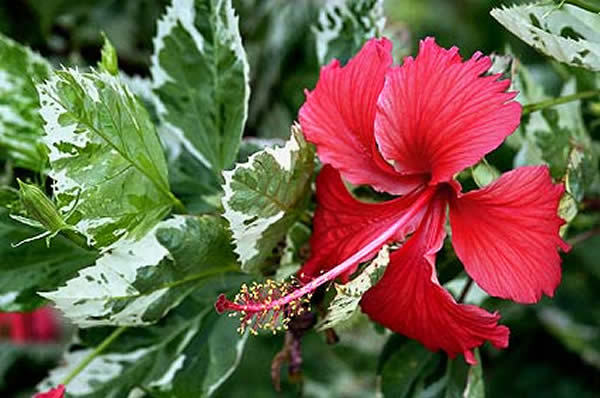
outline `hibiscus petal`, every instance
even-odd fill
[[[407,193],[423,181],[421,177],[400,177],[389,164],[382,159],[376,147],[373,131],[377,98],[383,86],[386,72],[392,62],[391,52],[392,44],[388,39],[372,39],[366,43],[359,53],[342,68],[336,59],[321,69],[320,77],[315,90],[307,94],[307,98],[299,113],[299,120],[307,140],[315,144],[320,160],[337,168],[347,180],[355,184],[368,184],[379,190],[397,194]]]
[[[63,398],[65,393],[65,386],[63,385],[59,385],[59,386],[50,390],[46,392],[42,392],[38,393],[33,397],[35,398]]]
[[[444,227],[446,202],[444,198],[437,197],[417,230],[404,246],[391,254],[389,264],[381,280],[364,295],[361,302],[362,309],[373,320],[397,332],[419,341],[432,351],[444,349],[451,358],[462,353],[469,364],[476,363],[472,350],[487,341],[501,349],[508,345],[509,328],[497,324],[499,317],[498,313],[491,314],[474,305],[457,304],[454,299],[438,282],[434,266],[435,254],[442,246],[445,235]]]
[[[567,251],[570,247],[559,237],[559,228],[564,222],[557,214],[558,205],[564,189],[563,184],[553,184],[547,166],[521,167],[505,174],[496,181],[480,190],[472,191],[451,200],[450,213],[453,245],[468,274],[489,294],[523,303],[533,303],[538,301],[543,293],[551,297],[561,278],[560,258],[557,248]]]
[[[402,66],[390,69],[386,77],[385,85],[380,95],[375,122],[375,136],[383,157],[394,163],[396,170],[403,174],[431,173],[431,184],[451,180],[455,174],[479,161],[484,155],[499,146],[518,126],[522,107],[512,100],[517,93],[505,93],[510,84],[509,80],[498,81],[499,75],[481,76],[491,65],[491,60],[478,53],[463,63],[456,47],[447,50],[438,46],[432,37],[421,41],[419,55],[415,58],[407,57]]]
[[[310,241],[311,249],[311,256],[299,272],[301,280],[306,281],[318,276],[320,272],[328,270],[345,260],[390,227],[408,208],[414,201],[420,192],[416,192],[390,201],[379,203],[363,203],[352,197],[343,183],[338,172],[332,166],[324,166],[317,179],[317,208],[315,213],[313,234]],[[420,221],[424,211],[417,214],[395,234],[392,240],[397,241],[403,240],[407,234],[412,233]],[[355,271],[356,266],[342,275],[342,280],[346,280]],[[375,250],[360,261],[364,261],[376,254]]]
[[[38,341],[53,341],[58,335],[58,329],[57,320],[52,309],[49,307],[44,307],[38,309],[31,313],[31,339]]]

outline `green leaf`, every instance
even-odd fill
[[[14,248],[10,245],[35,235],[39,231],[9,219],[7,212],[0,210],[0,257],[2,261],[2,267],[0,267],[0,311],[30,311],[42,305],[46,301],[35,292],[55,288],[75,276],[80,269],[92,263],[96,257],[96,252],[87,251],[75,245],[69,240],[59,236],[54,239],[50,248],[40,241]]]
[[[283,250],[280,260],[280,266],[277,270],[275,277],[276,280],[283,281],[292,276],[296,273],[308,258],[310,248],[309,243],[310,237],[312,233],[311,229],[303,223],[299,221],[294,224],[288,231],[285,238],[285,247]]]
[[[231,165],[236,156],[247,116],[249,95],[249,68],[238,28],[238,18],[235,14],[230,0],[175,0],[158,23],[151,68],[154,90],[158,98],[157,107],[161,120],[173,129],[187,150],[206,166],[218,174]]]
[[[578,213],[578,202],[574,199],[572,195],[567,192],[563,194],[559,203],[558,212],[559,217],[563,219],[567,223],[560,227],[560,235],[564,236],[568,227],[570,223],[574,220]]]
[[[598,160],[594,152],[591,139],[588,133],[583,120],[580,101],[574,101],[530,114],[522,123],[518,133],[521,139],[519,151],[514,159],[515,167],[545,163],[549,166],[552,176],[556,179],[561,179],[566,176],[566,189],[577,201],[581,201],[586,190],[598,177]],[[523,89],[519,97],[525,104],[542,100],[546,97],[523,67],[515,79],[516,87]],[[563,87],[562,96],[573,94],[576,90],[575,80],[571,79]]]
[[[544,327],[571,351],[577,353],[587,363],[600,370],[600,338],[600,327],[597,323],[591,325],[578,322],[567,312],[555,307],[547,306],[538,310],[538,316]]]
[[[592,184],[598,173],[597,168],[597,161],[592,150],[586,148],[574,146],[571,150],[568,157],[565,184],[566,191],[573,196],[576,201],[581,202],[583,199],[586,188]]]
[[[469,369],[467,379],[467,384],[463,392],[462,398],[485,398],[485,385],[483,375],[483,370],[481,364],[481,360],[478,349],[475,354],[478,362],[477,365],[471,366]]]
[[[472,176],[474,180],[478,187],[484,187],[500,177],[500,172],[493,166],[488,163],[485,158],[477,164],[472,168]]]
[[[409,398],[417,386],[419,379],[423,374],[428,373],[427,369],[434,367],[439,363],[439,356],[433,353],[414,340],[409,340],[399,335],[392,335],[386,344],[383,351],[378,372],[380,379],[378,387],[380,392],[384,397],[403,398]]]
[[[118,61],[117,54],[116,50],[105,34],[102,34],[104,41],[101,51],[101,59],[98,65],[100,69],[112,75],[118,75],[119,71],[118,66]]]
[[[594,183],[598,181],[598,159],[593,146],[593,142],[585,126],[581,111],[581,101],[573,101],[553,108],[529,114],[522,122],[518,130],[508,143],[519,150],[514,160],[515,167],[527,165],[547,164],[553,177],[558,180],[564,180],[566,193],[561,200],[559,208],[559,215],[568,223],[561,227],[561,235],[565,234],[569,223],[574,220],[578,210],[578,204],[582,201],[586,191],[592,187]],[[513,80],[514,88],[520,91],[517,99],[524,104],[542,101],[547,98],[541,86],[537,84],[524,66],[520,67]],[[569,95],[576,92],[576,84],[573,78],[565,83],[561,96]]]
[[[235,244],[235,251],[238,255],[244,272],[256,272],[268,267],[267,259],[305,209],[309,197],[314,165],[314,148],[304,140],[299,126],[295,125],[292,129],[292,135],[284,147],[267,148],[250,156],[247,162],[236,166],[234,170],[224,172],[225,183],[223,187],[225,192],[222,203],[225,210],[224,217],[229,221]]]
[[[40,294],[55,302],[57,308],[75,323],[82,327],[105,325],[135,326],[152,324],[162,317],[195,289],[211,278],[237,269],[225,221],[216,216],[178,216],[160,223],[140,240],[122,240],[109,247],[93,266],[83,269],[76,278],[70,280],[56,291]]]
[[[492,10],[491,14],[499,23],[529,45],[541,52],[561,62],[574,66],[579,66],[595,71],[600,71],[600,19],[600,15],[590,12],[569,4],[558,6],[542,2],[523,5],[517,5],[506,8],[497,8]]]
[[[8,209],[14,212],[17,212],[23,208],[22,202],[21,202],[18,190],[9,186],[0,186],[0,208]]]
[[[444,355],[431,352],[414,340],[409,340],[399,335],[392,335],[386,344],[380,358],[379,372],[381,379],[379,385],[380,392],[386,397],[400,398],[419,397],[472,398],[485,398],[485,389],[479,351],[475,350],[477,365],[469,366],[463,358],[451,359]],[[442,357],[447,360],[442,361]]]
[[[210,213],[216,213],[221,207],[221,203],[222,191],[220,186],[221,182],[214,173],[200,162],[189,151],[179,144],[179,148],[176,153],[171,154],[176,157],[169,160],[168,164],[169,170],[169,178],[173,192],[181,200],[188,211],[193,214]]]
[[[278,146],[282,146],[286,143],[284,140],[277,138],[267,138],[245,137],[242,141],[237,157],[236,162],[241,163],[246,162],[251,155],[263,149],[277,145]]]
[[[119,76],[122,82],[129,87],[130,91],[138,97],[148,111],[153,122],[158,126],[159,136],[162,138],[158,115],[156,109],[156,97],[152,90],[152,83],[150,79],[136,75],[130,76],[120,71]],[[163,145],[166,149],[168,159],[168,149],[163,140]]]
[[[50,64],[36,53],[1,35],[0,36],[0,156],[9,158],[16,166],[25,168],[35,171],[42,171],[47,161],[46,153],[40,139],[43,133],[42,121],[38,114],[39,108],[38,94],[35,88],[34,80],[42,80],[48,78],[52,70]]]
[[[386,244],[379,252],[377,256],[359,275],[349,282],[343,285],[335,283],[336,295],[329,305],[327,315],[314,327],[319,331],[331,328],[352,318],[354,314],[358,312],[358,307],[363,294],[369,289],[376,284],[383,275],[385,269],[389,263],[389,248]]]
[[[343,65],[359,51],[367,40],[381,35],[385,24],[385,19],[383,11],[383,0],[333,0],[327,2],[320,13],[318,22],[314,28],[316,38],[317,54],[320,65],[328,64],[332,59],[338,59]]]
[[[211,303],[190,297],[158,324],[144,329],[130,329],[123,334],[109,347],[109,351],[97,356],[68,386],[68,396],[92,398],[144,396],[143,391],[151,392],[151,396],[188,398],[205,397],[212,395],[217,389],[233,373],[241,358],[248,335],[240,335],[236,332],[235,321],[228,317],[222,317],[215,313]],[[52,371],[47,379],[38,386],[39,391],[56,385],[80,363],[92,350],[92,348],[68,352],[63,360],[63,366]],[[84,343],[89,343],[89,338],[84,333],[81,337]]]
[[[178,203],[169,189],[166,163],[159,139],[147,111],[120,79],[105,72],[82,73],[73,69],[56,72],[47,82],[38,86],[42,106],[41,114],[45,121],[46,134],[43,138],[48,149],[51,166],[49,174],[54,180],[53,189],[61,212],[76,208],[73,217],[68,221],[88,239],[88,243],[97,247],[104,247],[119,239],[141,236],[168,213],[173,203]]]
[[[485,388],[479,350],[475,349],[475,357],[477,361],[476,365],[469,366],[462,358],[451,360],[449,359],[447,364],[446,375],[447,380],[445,398],[485,398]]]

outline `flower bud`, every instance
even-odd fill
[[[19,192],[21,201],[27,212],[30,217],[38,221],[50,231],[55,231],[63,229],[68,226],[67,225],[55,205],[38,186],[25,183],[20,180],[17,180],[20,188]]]
[[[101,33],[104,39],[104,43],[101,52],[101,60],[99,63],[99,67],[107,72],[112,75],[116,76],[118,73],[118,60],[116,51],[114,47],[104,33]]]

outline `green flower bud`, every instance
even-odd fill
[[[21,201],[25,209],[30,217],[38,221],[50,231],[56,231],[64,229],[68,226],[59,212],[55,205],[38,186],[25,183],[18,179],[18,183],[20,188],[19,192]]]
[[[101,60],[98,64],[99,68],[111,74],[116,76],[118,73],[118,60],[116,51],[113,45],[108,39],[104,33],[101,33],[104,39],[104,43],[101,52]]]

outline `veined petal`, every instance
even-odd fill
[[[499,317],[498,313],[491,314],[474,305],[457,304],[453,297],[439,284],[434,266],[436,254],[442,246],[445,235],[444,231],[446,199],[438,195],[434,200],[417,231],[400,249],[391,254],[390,261],[382,279],[363,296],[361,306],[371,319],[397,332],[419,341],[430,350],[444,349],[451,358],[462,353],[469,364],[476,363],[472,350],[487,341],[501,349],[508,345],[509,328],[497,324]]]
[[[307,98],[299,113],[299,120],[307,140],[315,144],[319,157],[323,163],[330,164],[339,170],[346,179],[354,184],[369,184],[378,190],[398,194],[408,193],[424,181],[420,176],[403,177],[398,175],[390,165],[382,159],[377,150],[373,133],[377,99],[384,84],[385,75],[392,62],[391,50],[392,44],[388,39],[372,39],[366,43],[359,53],[342,68],[336,59],[322,69],[315,91],[307,92]]]
[[[415,192],[396,199],[380,203],[363,203],[352,197],[343,183],[338,172],[333,167],[325,165],[317,178],[317,207],[314,218],[314,230],[310,241],[311,249],[311,256],[299,272],[300,278],[305,281],[309,280],[345,260],[390,227],[414,202],[421,192]],[[415,214],[395,235],[391,240],[396,241],[402,241],[408,233],[413,232],[422,218],[425,208]],[[355,271],[356,265],[341,276],[345,281]],[[360,261],[364,261],[376,254],[376,249]]]
[[[561,260],[556,248],[566,251],[570,248],[559,236],[559,228],[565,222],[557,215],[558,205],[565,186],[561,184],[553,184],[547,166],[521,167],[504,174],[496,181],[480,190],[472,191],[451,200],[450,209],[450,218],[452,230],[452,243],[467,272],[481,288],[493,296],[511,299],[523,303],[536,303],[543,294],[552,296],[561,279]]]
[[[521,113],[521,105],[512,100],[517,93],[506,93],[510,80],[498,80],[499,75],[481,76],[491,67],[491,60],[478,53],[463,63],[456,47],[447,50],[438,46],[432,38],[427,38],[420,43],[419,55],[415,59],[407,56],[402,66],[390,69],[386,77],[385,85],[379,97],[375,125],[375,136],[383,157],[393,163],[396,170],[403,174],[427,173],[431,175],[430,185],[451,180],[455,174],[479,161],[484,155],[499,146],[518,126]]]

